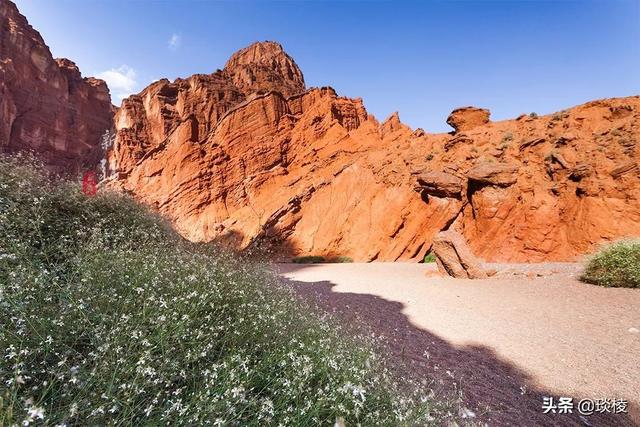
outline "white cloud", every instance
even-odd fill
[[[96,77],[105,80],[110,90],[112,97],[119,102],[119,101],[135,92],[137,87],[136,74],[135,70],[126,65],[123,65],[118,68],[114,68],[97,74]]]
[[[168,42],[168,48],[173,51],[176,51],[181,45],[182,39],[180,35],[175,33],[174,32]]]

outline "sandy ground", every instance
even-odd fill
[[[408,375],[432,378],[452,389],[462,389],[464,402],[476,412],[476,420],[486,421],[490,425],[640,425],[638,407],[640,403],[640,290],[603,288],[578,282],[579,266],[575,264],[491,265],[499,271],[497,276],[487,280],[461,280],[426,276],[436,265],[401,263],[277,265],[279,272],[300,294],[317,302],[353,324],[368,328],[385,339],[394,357],[403,362]],[[573,397],[576,405],[581,398],[604,399],[626,399],[630,401],[630,415],[597,414],[590,416],[542,414],[542,396]]]

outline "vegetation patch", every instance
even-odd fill
[[[299,257],[296,257],[292,259],[293,264],[294,263],[301,264],[307,264],[322,263],[326,262],[324,257],[322,256],[303,256]]]
[[[78,184],[50,180],[37,165],[21,159],[0,159],[0,370],[0,425],[216,425],[243,426],[288,425],[294,426],[331,425],[340,417],[349,425],[443,425],[450,411],[446,405],[436,402],[427,388],[407,380],[398,381],[375,352],[371,339],[348,334],[338,324],[298,300],[265,266],[238,258],[212,246],[185,242],[163,220],[126,197],[102,191],[94,197],[84,197]]]
[[[423,263],[431,263],[436,262],[436,258],[434,254],[430,252],[426,254],[423,260]]]
[[[560,121],[565,119],[569,117],[569,113],[567,110],[563,110],[552,114],[552,115],[550,119],[552,121]]]
[[[503,144],[507,144],[513,141],[514,138],[512,133],[511,132],[507,132],[503,134],[501,141]]]
[[[337,257],[333,257],[328,260],[329,263],[353,263],[353,259],[351,257],[345,256],[335,256]]]
[[[605,247],[589,259],[584,272],[580,278],[585,282],[607,287],[619,287],[640,288],[640,240],[624,240]]]

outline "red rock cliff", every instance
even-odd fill
[[[162,80],[126,100],[116,116],[117,139],[110,154],[111,186],[125,189],[171,218],[181,234],[194,241],[220,241],[241,249],[258,243],[269,245],[282,254],[348,255],[358,260],[420,259],[430,247],[434,234],[450,226],[462,232],[480,257],[494,261],[570,260],[594,248],[598,243],[629,235],[640,235],[640,190],[637,141],[640,136],[640,99],[635,97],[597,101],[549,116],[490,122],[488,111],[470,107],[456,110],[448,120],[457,130],[449,134],[428,134],[419,129],[413,133],[395,114],[381,124],[366,112],[361,100],[340,97],[330,88],[305,90],[303,75],[293,60],[274,42],[257,43],[233,55],[224,70],[208,75],[196,75],[173,82]]]
[[[12,2],[5,0],[0,0],[0,151],[11,152],[22,150],[36,151],[52,169],[73,173],[82,167],[95,166],[99,160],[99,146],[103,132],[111,127],[113,113],[108,89],[104,81],[92,78],[83,78],[75,64],[67,59],[54,59],[39,33],[31,27]]]

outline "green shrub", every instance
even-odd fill
[[[300,257],[296,257],[292,259],[293,264],[294,263],[302,264],[319,263],[324,263],[326,259],[322,256],[302,256]]]
[[[569,117],[569,113],[567,110],[563,110],[552,114],[550,119],[552,122],[555,121],[559,121],[565,119]]]
[[[587,263],[585,270],[581,277],[583,281],[594,284],[607,287],[621,287],[640,288],[640,240],[625,240],[610,245],[604,248],[590,258]]]
[[[432,263],[436,261],[436,258],[434,254],[430,252],[426,254],[423,260],[423,263]]]
[[[274,274],[258,264],[245,261],[209,245],[189,244],[174,233],[166,222],[128,198],[101,190],[96,197],[86,198],[77,184],[49,180],[37,165],[20,160],[0,159],[0,358],[0,425],[205,425],[332,425],[337,417],[343,417],[348,425],[404,425],[441,424],[449,409],[429,396],[430,391],[415,384],[395,380],[366,338],[350,336],[333,321],[299,302]]]
[[[501,141],[503,144],[507,144],[513,140],[513,135],[511,132],[507,132],[503,134]]]
[[[333,257],[328,260],[329,263],[353,263],[353,259],[351,257],[345,256],[335,256],[337,257]]]

